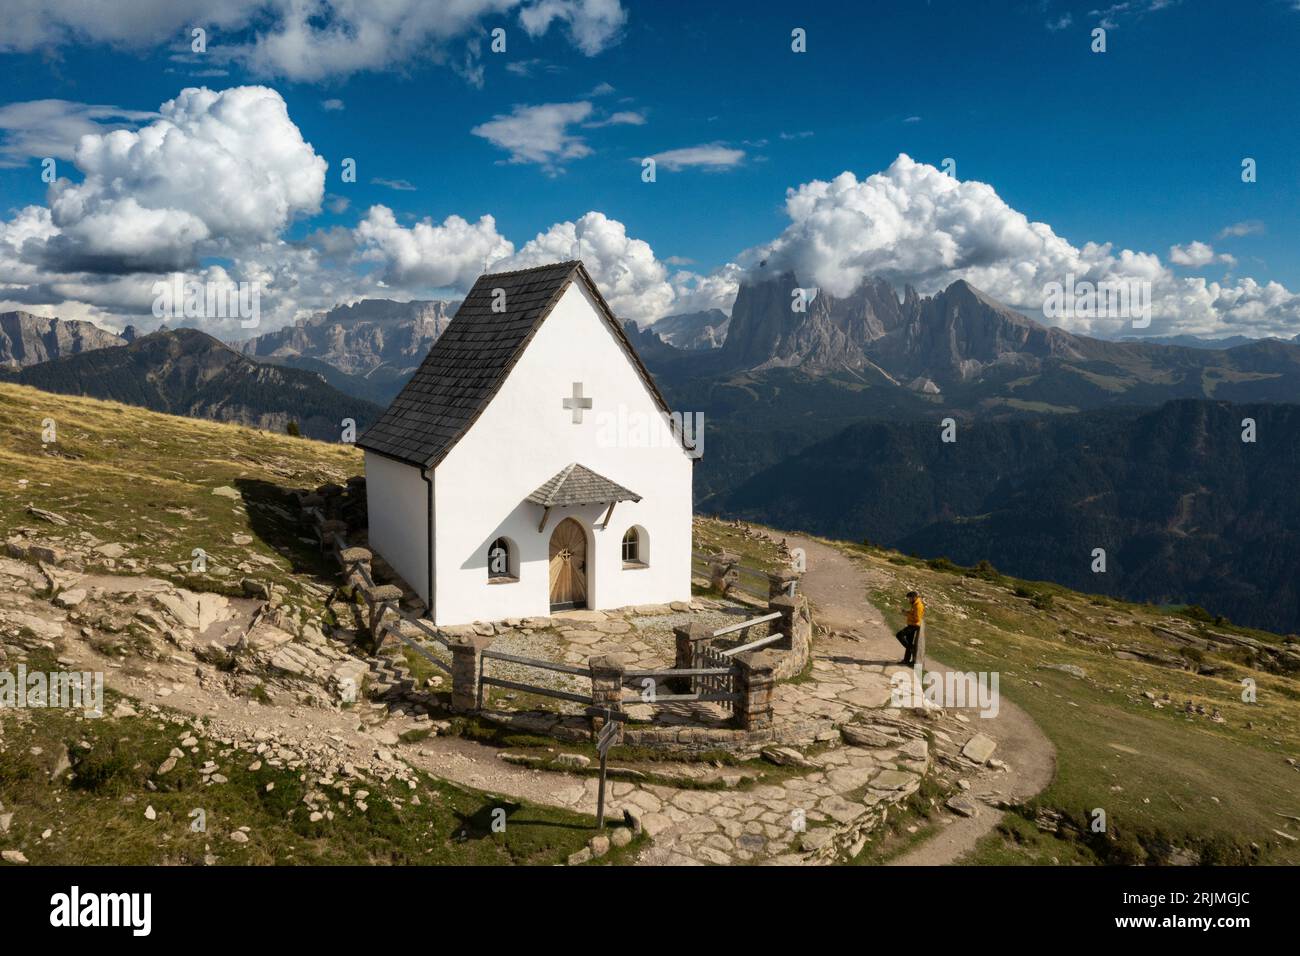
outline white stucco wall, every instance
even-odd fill
[[[428,544],[425,527],[425,518],[428,509],[427,488],[418,468],[400,463],[367,450],[364,454],[370,549],[383,557],[407,583],[428,604],[427,554]]]
[[[657,420],[661,413],[624,350],[580,282],[571,284],[483,414],[435,470],[436,551],[435,556],[436,622],[445,625],[549,614],[548,544],[554,528],[567,515],[577,518],[588,531],[588,606],[600,609],[689,599],[693,461],[680,446],[665,442],[656,447],[628,447],[629,442],[612,442],[613,431],[599,413],[650,416]],[[573,461],[583,465],[643,496],[641,502],[619,502],[607,529],[598,526],[605,507],[553,508],[544,532],[537,532],[542,509],[523,500],[528,494]],[[497,536],[509,537],[518,548],[518,583],[488,584],[486,551]],[[646,529],[649,567],[624,571],[620,545],[625,530],[634,524]],[[573,382],[580,382],[593,403],[581,424],[573,423],[561,400],[571,395]],[[420,539],[410,528],[390,527],[379,534]],[[376,498],[371,487],[371,541],[376,544]],[[367,455],[368,478],[373,456]]]

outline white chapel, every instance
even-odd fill
[[[370,548],[382,556],[425,602],[432,622],[442,626],[547,614],[574,608],[604,609],[691,599],[692,452],[668,424],[670,411],[651,376],[582,263],[573,261],[480,277],[409,383],[358,443],[365,450]]]

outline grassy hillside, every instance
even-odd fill
[[[339,482],[362,471],[360,452],[353,447],[156,413],[110,402],[52,394],[29,387],[0,383],[0,527],[8,534],[22,525],[38,530],[42,538],[81,548],[87,545],[83,535],[91,535],[99,542],[125,545],[126,558],[107,559],[90,547],[86,559],[90,567],[124,567],[194,586],[190,571],[193,549],[202,548],[209,557],[204,589],[238,584],[240,565],[256,567],[259,577],[281,584],[308,602],[317,592],[292,571],[322,569],[316,547],[300,539],[301,530],[283,505],[281,489]],[[67,525],[52,524],[28,513],[29,505],[66,519]],[[45,419],[53,420],[57,442],[42,444]]]
[[[594,835],[592,818],[462,787],[418,771],[334,773],[302,763],[305,747],[276,732],[232,741],[231,730],[219,727],[224,711],[199,720],[147,700],[165,662],[126,657],[112,665],[123,680],[151,690],[133,702],[109,691],[102,719],[87,720],[77,711],[37,708],[0,712],[0,848],[21,850],[32,864],[198,865],[203,864],[561,864]],[[73,551],[86,571],[150,574],[199,591],[238,591],[243,568],[253,568],[258,580],[284,586],[288,603],[318,613],[336,569],[324,562],[285,507],[281,489],[341,481],[361,471],[361,456],[354,448],[151,412],[138,408],[0,383],[0,529],[6,539],[29,527],[40,540]],[[32,671],[61,671],[70,629],[46,648],[32,632],[0,633],[0,669],[23,663]],[[228,697],[231,713],[257,709],[257,722],[276,728],[279,700]],[[207,574],[190,573],[191,550],[199,546],[209,553]],[[20,608],[50,595],[7,593]],[[41,444],[45,419],[54,420],[58,441]],[[639,846],[635,843],[598,861],[621,862]],[[206,831],[191,829],[195,807],[206,813]],[[351,713],[364,722],[368,709],[361,703]],[[494,823],[503,811],[509,823],[501,833]],[[219,682],[221,670],[210,670],[202,680]]]
[[[871,598],[897,628],[906,590],[917,589],[926,598],[929,653],[956,669],[999,673],[1001,694],[1025,709],[1058,748],[1058,771],[1052,785],[983,844],[971,863],[1002,863],[1081,859],[1092,862],[1143,862],[1162,857],[1170,846],[1190,848],[1192,857],[1215,863],[1300,863],[1300,672],[1276,665],[1271,652],[1243,647],[1222,654],[1177,646],[1153,628],[1209,637],[1228,635],[1258,641],[1268,649],[1283,650],[1282,639],[1269,633],[1211,623],[1199,611],[1134,604],[1074,592],[1058,586],[1003,577],[990,568],[962,569],[943,561],[924,562],[881,549],[846,545],[880,582]],[[1042,832],[1033,821],[1057,819],[1084,831],[1067,840]],[[1097,808],[1106,810],[1108,837],[1094,837],[1088,827]],[[1243,680],[1255,682],[1256,703],[1242,701]]]

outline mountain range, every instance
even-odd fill
[[[846,298],[819,292],[801,313],[792,308],[792,290],[801,288],[798,276],[788,273],[740,286],[726,341],[719,351],[722,369],[758,371],[774,368],[796,368],[807,374],[849,373],[863,384],[902,387],[933,395],[954,394],[949,404],[968,412],[1013,410],[1030,402],[1046,410],[1067,411],[1125,403],[1150,404],[1181,397],[1225,398],[1238,401],[1300,399],[1300,348],[1277,339],[1252,340],[1234,348],[1183,347],[1143,341],[1109,341],[1076,334],[1043,325],[1003,305],[961,279],[933,296],[920,296],[908,285],[900,298],[884,279],[868,279]]]
[[[668,344],[676,348],[688,350],[713,349],[722,347],[727,335],[730,317],[720,309],[715,308],[698,312],[669,315],[658,319],[651,325],[646,326]]]
[[[335,387],[347,393],[386,405],[409,379],[453,315],[458,302],[440,300],[399,302],[388,300],[367,299],[319,313],[302,322],[231,345],[255,360],[305,369],[322,375]]]
[[[730,317],[717,310],[669,316],[646,327],[626,322],[627,335],[676,409],[706,415],[705,453],[695,470],[697,509],[838,537],[857,538],[968,563],[986,559],[1013,573],[1130,598],[1196,602],[1252,625],[1297,629],[1300,617],[1290,580],[1300,568],[1300,537],[1283,529],[1300,527],[1300,514],[1274,490],[1294,486],[1300,393],[1300,344],[1277,339],[1213,342],[1097,339],[1042,325],[961,280],[930,296],[870,278],[844,297],[818,292],[795,309],[798,275],[758,273],[742,284]],[[309,435],[337,441],[341,419],[370,420],[392,399],[449,321],[454,302],[365,300],[229,347],[187,328],[133,339],[33,318],[7,337],[11,366],[44,354],[49,360],[6,376],[40,387],[280,430],[292,419]],[[1093,576],[1077,556],[1103,546],[1113,561],[1106,576]],[[1258,442],[1240,441],[1243,418],[1257,420]],[[958,441],[939,441],[940,422],[952,418]]]
[[[123,338],[86,321],[75,321],[44,317],[21,311],[0,312],[0,368],[16,369],[96,349],[127,344]]]
[[[241,424],[283,433],[295,421],[303,435],[328,441],[339,441],[344,418],[355,419],[358,433],[381,413],[378,406],[338,392],[314,372],[257,363],[201,331],[184,328],[157,331],[120,347],[104,348],[44,362],[6,375],[10,380],[52,392],[108,399],[167,413]]]

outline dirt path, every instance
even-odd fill
[[[981,809],[975,817],[946,817],[943,830],[894,860],[889,865],[943,865],[957,862],[1002,820],[1002,812],[987,804],[998,800],[1019,801],[1034,795],[1049,785],[1056,769],[1055,747],[1024,711],[1003,698],[995,718],[970,717],[977,729],[997,741],[996,757],[1008,765],[1007,773],[975,780],[969,793]],[[805,549],[808,570],[800,584],[814,606],[817,621],[831,633],[818,647],[818,653],[836,652],[851,653],[873,663],[898,663],[903,651],[879,612],[867,598],[875,582],[872,572],[858,565],[840,551],[817,540],[788,535],[787,544]],[[950,669],[930,655],[926,662],[926,671],[946,672]]]
[[[822,542],[793,539],[808,552],[809,570],[803,585],[830,634],[818,641],[810,680],[780,687],[773,704],[778,720],[819,720],[834,728],[851,722],[861,730],[885,719],[887,734],[903,733],[911,742],[890,740],[870,746],[835,747],[811,757],[811,773],[745,789],[704,790],[688,785],[660,785],[622,780],[613,782],[609,811],[616,818],[626,809],[637,812],[653,841],[637,862],[650,865],[829,862],[837,856],[833,843],[884,797],[902,799],[902,787],[917,780],[943,751],[955,756],[951,743],[926,747],[925,730],[887,712],[890,685],[901,652],[880,614],[866,598],[873,574]],[[258,739],[273,739],[333,766],[341,761],[383,772],[403,761],[450,781],[494,793],[587,813],[595,812],[596,782],[592,777],[538,770],[502,760],[496,747],[435,735],[410,743],[400,743],[401,735],[422,725],[415,717],[366,700],[347,712],[302,704],[286,691],[274,691],[274,705],[232,696],[220,675],[185,651],[144,665],[105,658],[80,635],[66,641],[61,660],[80,669],[104,670],[108,686],[130,697],[206,718],[215,734],[235,732]],[[973,795],[991,800],[1023,797],[1038,791],[1052,777],[1052,747],[1023,714],[1005,704],[995,720],[948,716],[944,740],[962,742],[976,728],[999,741],[998,755],[1012,767],[1011,773],[971,773]],[[996,823],[1001,814],[982,805],[976,818],[948,817],[944,831],[915,849],[899,862],[929,864],[954,862]],[[207,632],[245,623],[247,607],[214,608]],[[884,769],[894,778],[892,793],[845,800]],[[790,819],[797,808],[833,824],[798,837]],[[151,585],[146,579],[102,577],[92,582],[106,592]],[[39,572],[9,561],[36,586]],[[43,600],[27,598],[23,608],[49,607]],[[207,619],[201,603],[195,615]]]

